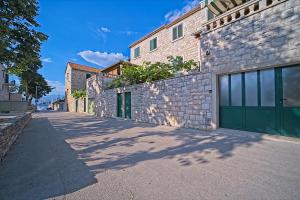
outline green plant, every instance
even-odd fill
[[[122,71],[122,75],[112,81],[108,86],[108,88],[114,88],[121,87],[126,85],[130,85],[148,82],[148,83],[169,78],[173,77],[176,73],[184,71],[189,71],[194,69],[197,67],[197,63],[192,60],[187,61],[183,61],[182,57],[176,56],[178,57],[169,57],[168,59],[169,63],[164,63],[158,62],[154,63],[148,62],[144,62],[143,65],[128,65],[124,64]]]
[[[87,97],[86,96],[86,90],[75,90],[72,92],[72,96],[77,100],[83,98]]]
[[[109,89],[116,88],[124,86],[123,80],[123,76],[122,75],[118,77],[113,80],[113,81],[108,84],[108,87]]]

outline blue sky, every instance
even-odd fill
[[[191,9],[195,5],[198,0],[148,0],[79,0],[39,0],[40,11],[37,19],[42,27],[39,29],[50,37],[42,46],[42,52],[43,68],[39,71],[48,81],[50,85],[56,87],[52,94],[64,95],[64,72],[67,62],[70,61],[98,68],[105,67],[119,59],[129,58],[129,45],[151,31],[167,22],[172,20]]]

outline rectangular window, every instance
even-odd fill
[[[274,69],[270,70],[262,70],[260,73],[261,92],[261,106],[275,106],[275,80]]]
[[[257,78],[257,71],[253,72],[246,72],[245,75],[245,100],[246,106],[258,106],[258,92],[257,85],[258,87]]]
[[[134,58],[136,58],[140,56],[140,47],[138,47],[134,49]]]
[[[88,73],[87,75],[86,73],[86,79],[90,78],[91,76],[92,75]]]
[[[156,49],[157,49],[157,37],[151,40],[150,41],[150,51],[152,51]]]
[[[241,74],[235,74],[231,75],[231,106],[242,106],[242,78]]]
[[[300,105],[300,67],[298,66],[294,67],[290,67],[282,69],[282,73],[283,93],[283,106],[286,107],[299,107]]]
[[[220,86],[220,105],[223,106],[228,106],[229,104],[229,82],[228,75],[224,75],[219,78]]]
[[[183,24],[181,24],[179,25],[174,27],[172,31],[173,35],[172,33],[173,37],[173,41],[182,37],[183,37]]]

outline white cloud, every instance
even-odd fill
[[[169,12],[164,16],[166,22],[170,22],[175,20],[182,15],[188,12],[194,8],[199,5],[199,3],[203,0],[188,0],[190,1],[186,1],[186,5],[181,9],[177,9]]]
[[[138,32],[132,31],[120,31],[121,34],[126,34],[127,36],[134,35],[138,34]]]
[[[65,91],[65,87],[64,84],[58,81],[52,80],[46,80],[49,86],[54,87],[54,88],[51,93],[51,94],[60,95],[64,95]]]
[[[41,60],[42,62],[51,63],[52,62],[51,58],[42,58]]]
[[[102,28],[98,29],[98,31],[106,33],[111,32],[111,30],[109,28],[105,27],[100,27]]]
[[[111,65],[121,60],[125,60],[128,58],[121,53],[114,53],[100,52],[96,51],[96,52],[90,50],[86,50],[86,51],[79,52],[78,55],[88,62],[95,64],[99,66],[104,67]]]

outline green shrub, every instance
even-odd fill
[[[122,75],[112,81],[108,86],[108,88],[114,88],[121,87],[126,85],[130,85],[143,83],[148,82],[148,83],[173,77],[176,73],[184,71],[189,71],[197,68],[197,63],[192,60],[187,61],[183,61],[182,57],[168,57],[169,63],[165,63],[157,62],[156,63],[144,62],[142,66],[136,65],[124,65],[122,69]]]
[[[76,100],[81,98],[85,98],[86,96],[86,90],[74,90],[72,93],[72,95]]]

